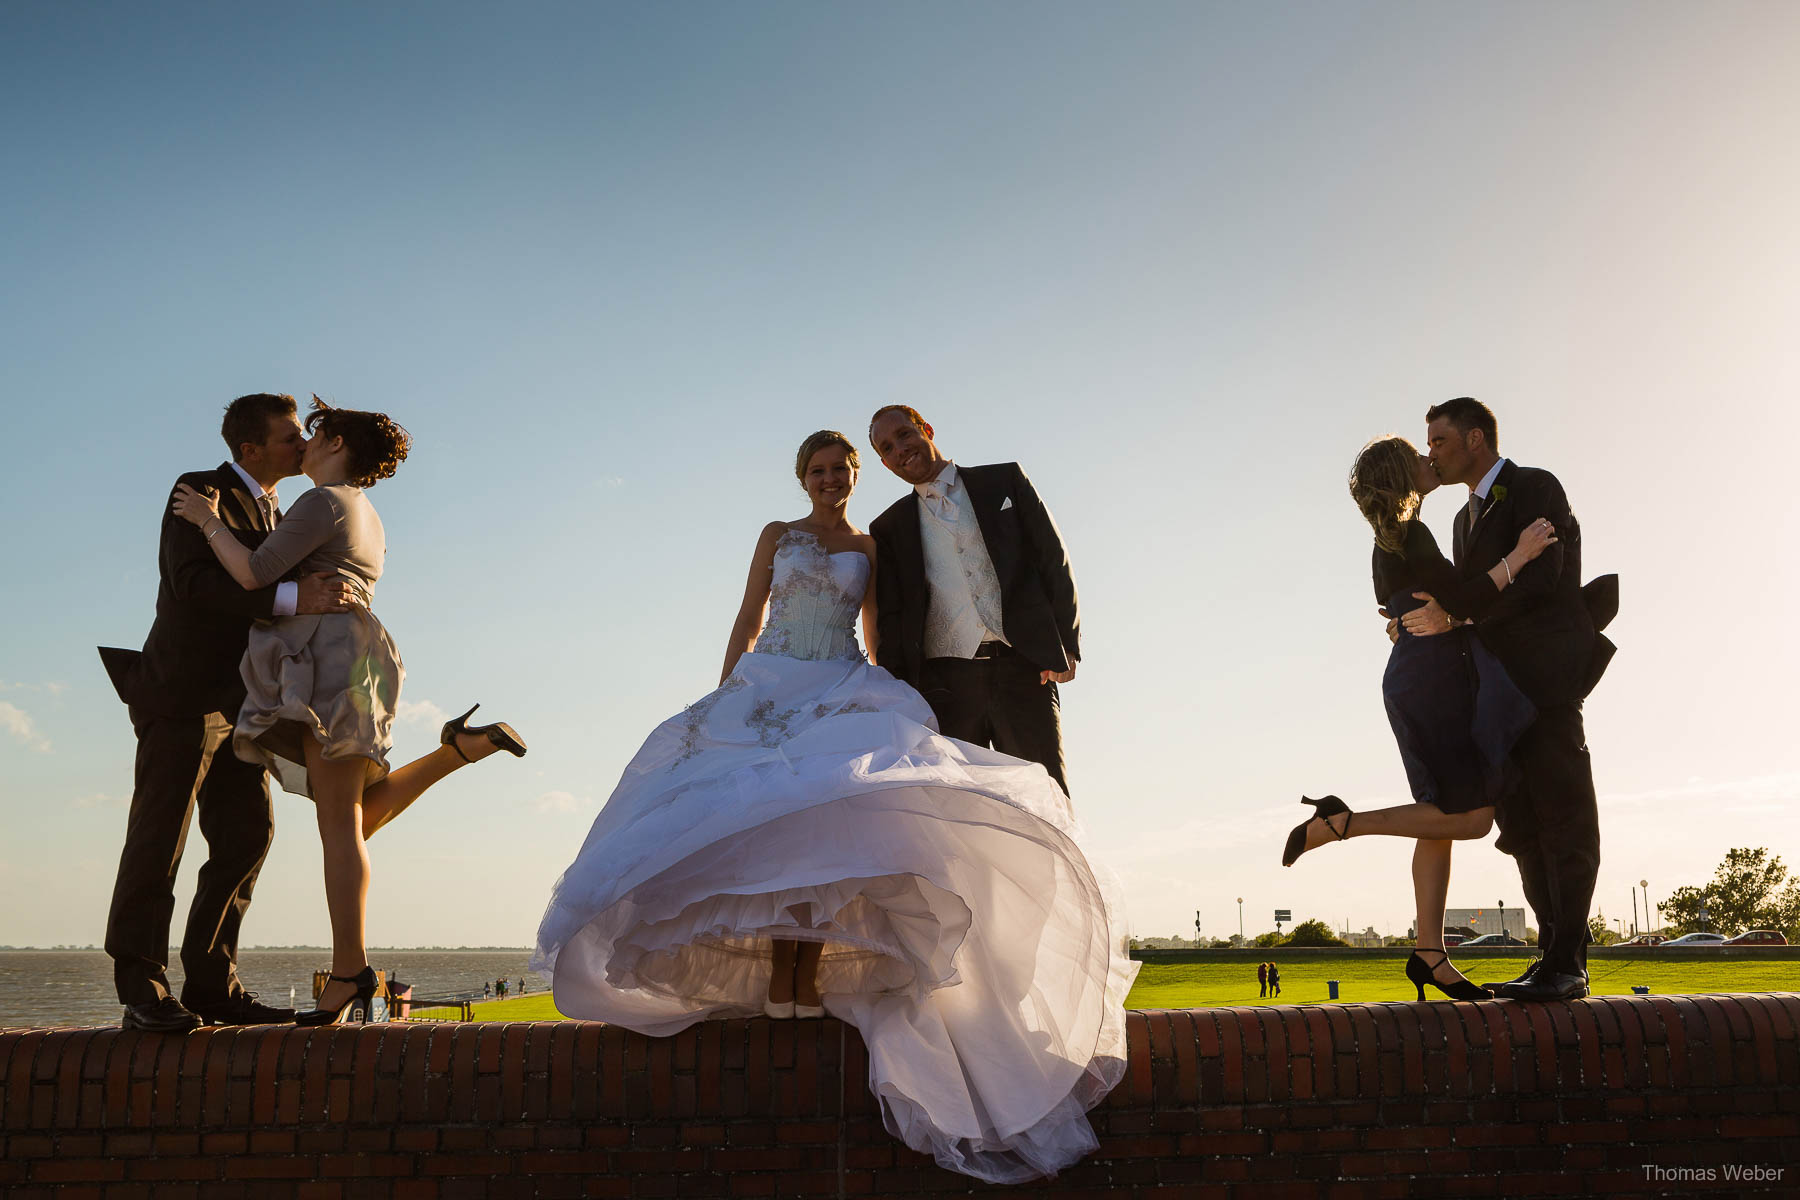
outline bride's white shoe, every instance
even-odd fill
[[[772,1019],[795,1019],[797,1007],[793,1001],[781,1002],[765,1001],[763,1006],[765,1014]]]

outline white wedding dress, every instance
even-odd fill
[[[531,967],[550,978],[560,1012],[664,1036],[710,1017],[760,1015],[767,993],[772,937],[824,943],[817,977],[826,1010],[858,1028],[870,1052],[870,1083],[891,1132],[946,1167],[993,1182],[1018,1182],[1053,1173],[1097,1147],[1085,1114],[1123,1075],[1126,1056],[1123,1001],[1135,975],[1117,884],[1085,856],[1069,801],[1041,766],[941,736],[921,695],[862,657],[853,631],[870,573],[863,553],[827,553],[813,534],[789,530],[777,544],[768,620],[754,651],[744,655],[723,685],[656,729],[630,763],[571,866],[554,887]]]

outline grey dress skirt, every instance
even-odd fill
[[[402,660],[388,632],[368,606],[385,557],[385,534],[377,513],[359,486],[337,484],[312,488],[296,501],[250,560],[259,587],[282,578],[298,565],[301,574],[330,571],[352,584],[364,604],[350,612],[282,617],[254,622],[240,670],[248,692],[233,732],[237,757],[266,766],[288,792],[311,796],[303,748],[308,737],[322,745],[326,760],[363,759],[366,786],[388,775],[393,719],[404,675]]]

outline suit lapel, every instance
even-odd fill
[[[990,483],[988,473],[977,468],[973,470],[959,468],[959,475],[967,492],[992,563],[1000,580],[1008,579],[1016,548],[1011,539],[1004,537],[998,518],[1001,504],[1006,500],[1000,489]]]
[[[895,530],[902,577],[922,594],[927,587],[920,527],[921,514],[919,497],[916,492],[912,492],[904,499],[905,509],[896,515]]]
[[[1513,502],[1510,494],[1512,482],[1517,472],[1516,464],[1508,460],[1501,468],[1490,488],[1488,501],[1464,538],[1464,557],[1472,557],[1477,544],[1495,530],[1504,528],[1503,519],[1490,519],[1496,511],[1507,507]]]
[[[260,507],[233,466],[228,461],[218,469],[216,486],[220,494],[221,515],[231,527],[264,533],[268,532]],[[235,519],[224,514],[223,509],[228,503],[236,509]]]

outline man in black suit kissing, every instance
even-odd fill
[[[943,734],[1042,764],[1067,795],[1068,787],[1061,738],[1059,685],[1074,679],[1079,658],[1078,598],[1069,560],[1053,519],[1017,462],[961,468],[939,452],[932,427],[909,406],[889,405],[873,414],[870,441],[886,467],[914,489],[870,523],[877,546],[877,658],[879,665],[920,691],[935,713]]]
[[[250,591],[240,587],[222,568],[196,526],[173,515],[163,500],[156,616],[142,652],[103,647],[100,654],[132,721],[137,740],[134,789],[105,938],[127,1029],[184,1033],[203,1023],[246,1024],[292,1020],[292,1010],[261,1005],[237,978],[237,946],[241,923],[274,832],[267,772],[232,753],[232,730],[246,691],[238,670],[253,619],[348,610],[344,582],[322,574]],[[254,549],[281,518],[274,486],[299,471],[305,440],[291,395],[251,394],[228,405],[221,431],[233,457],[213,470],[184,473],[177,482],[217,492],[220,516],[238,539]],[[167,973],[175,881],[194,808],[208,849],[180,947],[185,978],[180,1001],[173,996]]]

